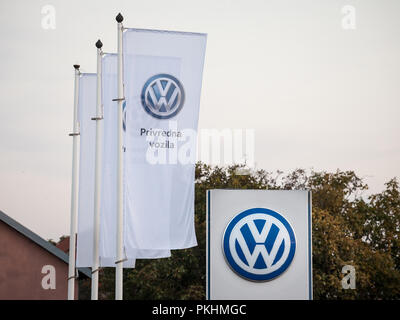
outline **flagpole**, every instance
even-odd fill
[[[96,91],[97,95],[96,100],[96,117],[90,119],[96,121],[95,163],[94,198],[94,221],[93,244],[92,280],[91,281],[91,300],[98,300],[99,263],[99,246],[100,224],[100,202],[101,174],[102,152],[102,121],[103,117],[102,102],[102,49],[103,43],[99,40],[95,43],[97,50],[97,87]]]
[[[122,131],[123,111],[124,90],[123,89],[123,76],[122,72],[123,67],[122,60],[122,47],[123,25],[122,26],[123,16],[119,13],[116,18],[118,25],[118,69],[117,73],[118,79],[118,98],[116,99],[118,102],[118,132],[117,145],[118,149],[117,152],[118,156],[117,169],[117,242],[116,270],[115,281],[115,300],[123,300],[123,260],[124,262],[123,253],[123,149],[123,135]]]
[[[78,178],[77,180],[78,172],[78,138],[79,134],[78,111],[79,85],[79,78],[80,76],[79,65],[74,65],[75,72],[74,95],[74,103],[73,126],[73,133],[68,134],[73,137],[72,166],[71,200],[70,234],[69,245],[69,257],[68,280],[68,300],[75,300],[75,285],[76,273],[75,269],[76,263],[76,248],[77,210],[78,188]]]

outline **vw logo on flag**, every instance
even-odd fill
[[[177,115],[183,106],[185,97],[183,87],[178,79],[168,74],[158,74],[148,79],[142,89],[141,98],[142,104],[146,112],[153,117],[160,119],[168,119]]]
[[[263,208],[253,208],[240,213],[231,220],[226,229],[223,238],[223,250],[227,261],[231,268],[239,275],[249,280],[258,281],[267,281],[277,277],[283,273],[290,265],[293,259],[296,249],[296,244],[295,235],[292,228],[287,220],[281,215],[274,211]]]

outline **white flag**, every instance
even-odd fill
[[[96,74],[84,73],[80,75],[79,87],[78,110],[78,117],[80,125],[80,149],[79,172],[78,212],[77,245],[77,254],[76,267],[91,267],[93,263],[94,227],[94,204],[95,156],[96,122],[90,119],[96,116],[96,88],[97,84],[96,79]],[[100,267],[110,267],[115,266],[115,259],[111,256],[102,256],[100,253]],[[135,259],[125,263],[125,267],[135,267]]]
[[[78,119],[80,127],[79,178],[78,206],[77,251],[76,267],[91,267],[93,262],[93,230],[94,208],[94,185],[95,173],[94,169],[95,157],[95,137],[96,133],[95,122],[90,119],[96,115],[96,74],[83,73],[80,77],[79,84],[78,113]]]
[[[103,146],[102,169],[100,228],[100,242],[99,251],[101,257],[113,257],[113,261],[116,261],[117,202],[117,162],[118,158],[117,151],[118,102],[112,100],[117,97],[117,54],[105,54],[102,59],[102,85],[103,119],[104,123],[103,130]],[[132,260],[139,258],[144,259],[171,257],[170,250],[141,250],[139,247],[129,251],[124,248],[125,258]]]
[[[137,248],[146,249],[179,249],[192,247],[197,245],[194,222],[194,188],[197,130],[202,77],[206,43],[206,34],[130,29],[125,29],[123,38],[124,91],[126,102],[124,127],[126,131],[124,161],[124,185],[126,200],[124,219],[124,245],[128,254]]]

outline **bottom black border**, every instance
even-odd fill
[[[221,318],[230,319],[262,319],[274,316],[287,316],[293,313],[297,317],[301,316],[338,317],[347,319],[351,316],[363,316],[366,312],[370,315],[375,312],[380,314],[399,311],[400,301],[269,301],[249,301],[245,300],[225,301],[133,301],[0,301],[0,307],[3,314],[17,315],[25,313],[30,316],[35,316],[39,319],[60,317],[60,315],[74,319],[85,317],[109,316],[113,319],[123,316],[128,316],[137,319],[217,319]],[[185,310],[183,316],[181,310]]]

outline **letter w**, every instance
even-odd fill
[[[250,268],[253,268],[256,262],[259,255],[261,254],[262,258],[263,258],[267,268],[271,267],[273,263],[284,238],[283,233],[279,230],[269,254],[266,248],[265,243],[272,225],[271,222],[266,221],[260,233],[255,225],[254,221],[249,221],[247,224],[249,228],[254,240],[256,244],[252,253],[250,251],[246,242],[241,232],[238,233],[237,240],[247,261]]]
[[[178,88],[176,86],[171,96],[167,102],[167,95],[172,83],[168,81],[164,89],[163,87],[160,80],[156,80],[156,84],[158,91],[160,95],[159,99],[157,99],[153,86],[149,88],[149,93],[153,102],[153,103],[157,108],[159,111],[163,104],[168,111],[169,111],[177,96],[179,92]]]

